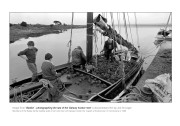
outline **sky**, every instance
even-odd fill
[[[23,21],[27,22],[29,24],[47,24],[45,25],[53,24],[53,21],[57,20],[61,22],[62,23],[71,24],[72,18],[72,13],[11,13],[9,14],[10,18],[10,23],[11,23],[15,24],[20,23]],[[152,13],[148,12],[148,13],[143,12],[140,13],[136,13],[137,21],[138,24],[166,24],[170,13],[166,12],[167,13]],[[85,25],[87,21],[87,13],[74,13],[74,19],[73,24],[78,25]],[[127,13],[129,14],[125,13],[126,19],[128,22],[128,17],[131,24],[133,24],[135,23],[135,19],[134,12],[132,13]],[[114,19],[116,25],[117,23],[117,12],[115,13],[114,11],[113,16]],[[111,23],[111,19],[109,11],[108,13],[104,13],[107,14],[108,23]],[[123,13],[119,13],[120,17],[120,21],[122,24],[123,20]],[[104,14],[101,12],[97,13],[93,13],[94,18],[95,17],[99,14]]]

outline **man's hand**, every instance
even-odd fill
[[[29,60],[28,59],[25,55],[21,55],[20,57],[25,60]]]
[[[105,51],[103,50],[99,52],[101,53],[99,54],[101,54]]]

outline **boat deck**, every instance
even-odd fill
[[[92,83],[93,80],[95,82],[94,78],[93,78],[88,75],[84,75],[87,77],[81,76],[83,77],[78,77],[80,76],[71,79],[67,79],[68,74],[64,74],[66,75],[61,76],[61,78],[60,78],[62,82],[68,82],[73,84],[67,87],[66,88],[62,93],[63,93],[62,97],[59,100],[59,102],[84,102],[88,100],[89,98],[103,90],[107,87],[107,84],[105,84],[102,82],[98,80],[97,79],[96,83]],[[110,86],[109,84],[108,86]]]

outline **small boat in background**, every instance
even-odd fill
[[[154,42],[155,45],[158,45],[165,41],[172,41],[172,29],[167,30],[168,25],[171,17],[171,13],[170,13],[167,23],[165,27],[166,28],[161,28],[158,32],[156,38],[155,36],[156,40]]]
[[[155,36],[156,40],[154,42],[155,45],[158,45],[165,41],[172,41],[172,30],[168,30],[160,29],[159,33],[158,31],[156,38]]]

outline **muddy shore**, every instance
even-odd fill
[[[9,42],[12,43],[22,38],[35,37],[37,37],[48,34],[57,33],[57,34],[67,30],[67,29],[71,29],[71,25],[65,25],[67,26],[61,25],[60,26],[56,25],[52,26],[48,25],[29,25],[26,27],[21,26],[18,24],[16,24],[10,27],[10,38]],[[73,25],[72,29],[82,28],[86,28],[86,25]]]
[[[170,41],[166,41],[161,44],[160,48],[152,62],[148,68],[145,72],[141,79],[139,81],[136,86],[139,88],[142,88],[144,85],[146,80],[149,79],[153,79],[159,75],[166,73],[169,73],[172,77],[172,42]]]

